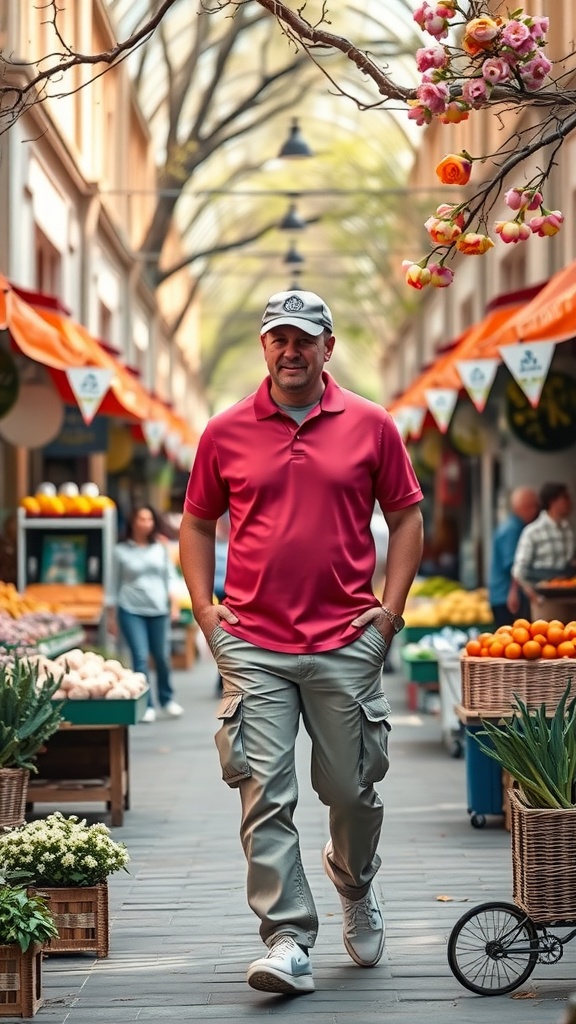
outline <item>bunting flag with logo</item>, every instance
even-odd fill
[[[114,373],[113,369],[87,366],[86,367],[66,369],[66,375],[86,426],[91,424],[110,386]]]
[[[503,360],[517,384],[525,394],[534,409],[538,406],[555,348],[555,342],[547,341],[521,343],[500,347],[499,351]]]
[[[458,390],[454,388],[431,388],[424,391],[428,407],[441,433],[444,434],[447,430],[458,399]]]
[[[147,420],[142,423],[142,431],[147,445],[151,455],[157,455],[160,451],[165,436],[167,431],[167,424],[161,420]]]
[[[484,410],[489,393],[495,378],[498,366],[500,361],[494,357],[485,359],[457,361],[455,365],[464,387],[475,407],[480,413]]]
[[[410,423],[410,413],[408,407],[401,407],[390,414],[403,440],[406,440],[409,431]]]

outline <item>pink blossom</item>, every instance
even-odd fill
[[[454,272],[441,264],[430,264],[428,268],[430,273],[430,283],[433,287],[442,288],[448,287],[452,284],[454,277]]]
[[[430,14],[425,21],[424,27],[426,31],[436,39],[441,39],[447,37],[448,33],[448,25],[445,19],[436,15]]]
[[[449,62],[449,57],[444,47],[437,43],[426,47],[418,49],[416,53],[416,60],[418,71],[423,72],[432,68],[436,69],[445,67]]]
[[[529,19],[531,23],[529,27],[531,36],[535,40],[541,40],[545,34],[549,29],[549,17],[533,16]]]
[[[531,229],[522,221],[512,220],[514,221],[499,221],[495,222],[495,231],[499,234],[505,243],[516,243],[520,241],[526,241],[531,235]]]
[[[537,53],[534,58],[522,66],[518,69],[525,87],[531,91],[536,91],[542,86],[551,69],[552,65],[546,56],[541,53]]]
[[[462,234],[462,228],[456,223],[447,219],[439,219],[435,217],[431,217],[425,222],[424,226],[430,235],[434,243],[438,245],[446,245],[450,244],[458,237]]]
[[[462,90],[463,100],[475,108],[480,107],[488,101],[492,87],[484,78],[474,78],[466,81]]]
[[[404,260],[401,265],[405,272],[406,283],[417,290],[420,290],[430,283],[431,274],[427,267],[422,267],[419,263],[414,263],[408,260]]]
[[[539,208],[542,203],[542,194],[537,191],[515,187],[505,192],[505,202],[511,209],[517,211],[522,209],[529,210],[534,210]]]
[[[441,82],[437,83],[425,82],[417,90],[417,96],[421,103],[433,113],[439,113],[444,111],[449,95],[449,90],[447,84]]]
[[[512,20],[507,23],[502,32],[501,40],[504,45],[509,47],[517,53],[522,54],[529,53],[534,47],[534,40],[527,25],[523,21]]]
[[[482,77],[493,85],[508,81],[511,74],[511,69],[509,64],[503,57],[492,57],[484,61],[482,65]]]
[[[541,237],[550,237],[558,233],[564,221],[564,216],[561,211],[546,211],[543,215],[534,217],[530,220],[529,224],[531,231]]]
[[[442,220],[450,220],[461,228],[464,227],[465,222],[468,211],[462,210],[455,204],[440,204],[436,210],[436,217]]]
[[[418,104],[411,107],[408,111],[408,119],[415,120],[418,126],[422,126],[431,123],[432,118],[432,114],[430,110]]]

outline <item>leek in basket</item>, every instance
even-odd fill
[[[576,697],[568,702],[571,684],[569,680],[563,695],[556,707],[552,717],[548,716],[545,703],[532,712],[518,695],[514,694],[514,713],[512,718],[499,723],[483,722],[483,730],[473,736],[484,753],[497,761],[518,783],[523,801],[530,808],[576,808]],[[491,745],[483,742],[482,737],[490,741]]]

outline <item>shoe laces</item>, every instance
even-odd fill
[[[297,945],[292,937],[288,935],[283,935],[276,940],[266,956],[273,956],[287,952],[294,953],[294,946]]]
[[[354,927],[359,924],[362,926],[367,922],[371,928],[375,930],[380,927],[380,914],[377,905],[372,896],[370,891],[366,896],[357,901],[348,900],[344,909],[345,917],[348,925]]]

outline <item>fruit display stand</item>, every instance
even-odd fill
[[[114,507],[102,508],[97,514],[77,516],[30,516],[22,506],[18,511],[17,529],[18,567],[17,585],[20,593],[58,607],[76,618],[84,629],[89,629],[100,640],[104,596],[111,586],[113,551],[117,538],[116,511]]]
[[[63,706],[64,719],[58,731],[49,740],[37,760],[38,775],[31,777],[28,789],[29,808],[39,803],[50,804],[59,807],[63,803],[104,803],[110,811],[111,825],[116,826],[122,825],[130,798],[129,727],[142,719],[148,700],[148,690],[144,690],[136,699],[113,699],[67,700]]]

